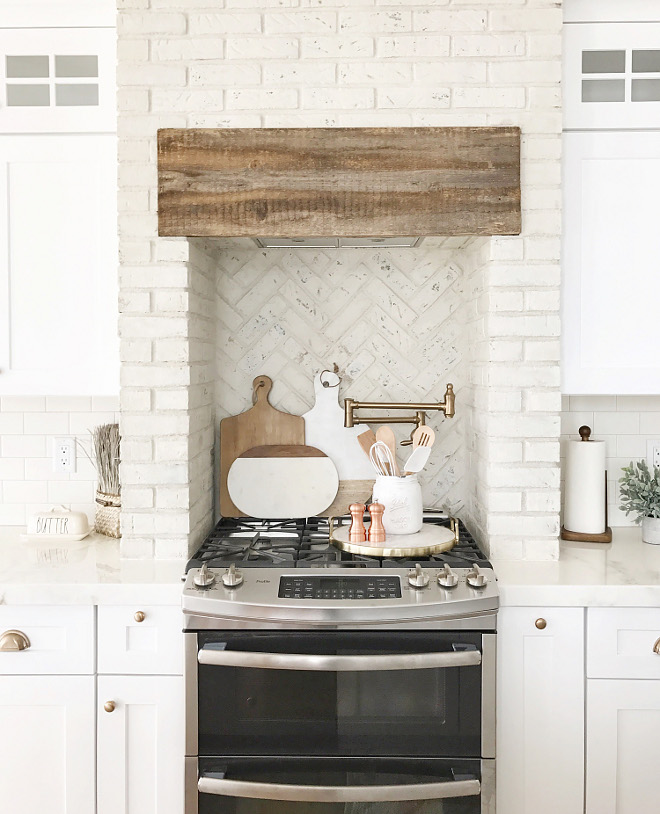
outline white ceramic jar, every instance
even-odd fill
[[[421,531],[423,520],[423,508],[421,487],[415,474],[404,477],[388,476],[377,476],[373,493],[373,501],[384,505],[383,523],[386,534],[412,534]]]

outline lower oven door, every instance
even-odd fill
[[[198,755],[339,756],[378,756],[491,757],[489,751],[482,751],[482,676],[491,680],[480,633],[414,632],[286,632],[199,632],[197,659],[198,722]]]
[[[193,757],[189,762],[190,776],[187,814],[494,814],[494,761],[427,759],[310,759],[306,758],[270,759],[199,759],[199,770]]]

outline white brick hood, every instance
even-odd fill
[[[278,407],[302,415],[312,404],[314,374],[336,361],[343,375],[341,395],[363,400],[436,401],[450,380],[456,387],[456,418],[432,423],[439,436],[424,484],[425,503],[456,511],[494,557],[519,559],[555,559],[558,551],[559,489],[559,293],[561,102],[561,10],[559,0],[397,0],[320,0],[224,0],[122,0],[118,21],[121,392],[123,555],[133,557],[185,557],[213,523],[214,486],[213,451],[221,418],[249,407],[252,378],[261,373],[273,378],[272,402]],[[230,239],[158,236],[157,131],[166,128],[490,127],[521,128],[521,234],[430,239],[416,249],[373,247],[340,252],[325,247],[285,249],[278,253],[240,246]]]

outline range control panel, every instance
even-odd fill
[[[369,599],[384,599],[401,598],[401,584],[399,576],[369,576],[284,576],[280,577],[278,597],[292,599],[360,600]]]

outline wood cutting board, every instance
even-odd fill
[[[313,517],[327,509],[336,497],[339,481],[336,467],[324,453],[314,447],[303,445],[267,445],[249,449],[235,460],[228,474],[227,484],[230,497],[244,516],[273,519]]]
[[[227,417],[220,422],[220,510],[223,517],[240,517],[241,513],[231,499],[227,486],[227,479],[230,467],[241,454],[252,448],[267,445],[305,445],[304,419],[275,409],[268,401],[268,395],[272,387],[272,380],[267,376],[259,376],[253,380],[253,394],[254,406],[240,415]],[[255,484],[255,489],[261,488],[261,484]]]

